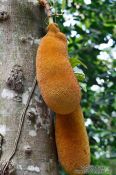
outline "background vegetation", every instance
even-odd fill
[[[87,129],[89,137],[91,150],[91,164],[97,166],[106,166],[105,171],[100,174],[102,175],[110,174],[115,174],[116,170],[115,168],[116,156],[115,147],[116,143],[114,142],[116,134],[115,135],[116,121],[115,123],[116,117],[116,90],[115,86],[116,78],[116,64],[115,53],[116,49],[115,45],[116,33],[116,24],[115,26],[116,16],[115,10],[116,4],[116,0],[72,0],[67,1],[63,0],[61,1],[51,1],[54,13],[56,12],[61,14],[61,8],[64,13],[65,14],[55,17],[55,21],[59,24],[62,31],[67,35],[68,41],[68,47],[72,65],[76,74],[81,81],[82,93],[82,105],[84,113]],[[87,67],[87,69],[83,65],[79,63],[78,59],[82,61]],[[65,174],[62,170],[61,175]],[[106,170],[110,169],[110,173]],[[85,73],[85,79],[83,78]],[[84,73],[83,75],[82,70]]]

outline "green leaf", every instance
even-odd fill
[[[66,0],[62,0],[62,9],[63,11],[66,7]]]
[[[87,67],[83,62],[76,58],[70,58],[69,60],[71,64],[71,65],[73,68],[79,65],[81,65],[87,69]]]
[[[79,82],[80,81],[84,81],[85,79],[85,74],[81,73],[75,73],[75,75]]]
[[[79,83],[82,89],[86,92],[87,92],[87,87],[86,83],[83,83],[81,82]]]

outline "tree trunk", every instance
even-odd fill
[[[2,147],[1,162],[7,159],[11,152],[13,147],[14,142],[18,128],[19,123],[21,114],[26,104],[27,99],[29,95],[35,75],[35,60],[39,39],[44,34],[43,29],[45,29],[46,19],[45,15],[42,9],[37,5],[36,0],[0,0],[0,132],[4,137],[3,145],[1,140],[1,145]],[[17,175],[58,175],[57,166],[57,161],[55,147],[54,136],[51,113],[49,109],[46,106],[39,93],[38,86],[35,91],[28,110],[27,113],[21,136],[16,153],[12,161],[13,166],[14,165]],[[6,11],[9,15],[7,17]],[[24,92],[23,89],[23,83],[24,85]],[[14,67],[12,66],[17,65]]]

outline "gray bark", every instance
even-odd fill
[[[42,31],[46,23],[45,16],[42,9],[36,4],[37,0],[0,0],[0,11],[7,11],[9,15],[9,18],[5,20],[0,20],[0,132],[4,137],[4,139],[2,147],[3,151],[1,157],[1,162],[8,158],[8,155],[11,153],[19,122],[22,111],[24,109],[35,75],[35,60],[39,39],[43,35]],[[16,175],[58,175],[56,159],[56,154],[54,141],[53,134],[53,128],[50,110],[46,106],[41,97],[37,86],[35,91],[28,110],[23,129],[22,134],[18,146],[17,152],[12,161],[16,170]],[[7,79],[8,81],[9,74],[15,64],[22,66],[24,77],[24,93],[17,93],[15,87],[12,91],[6,84]]]

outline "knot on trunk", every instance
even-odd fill
[[[23,93],[24,91],[24,77],[22,67],[19,65],[14,65],[8,78],[6,83],[8,87],[12,90],[16,91],[18,93]]]

